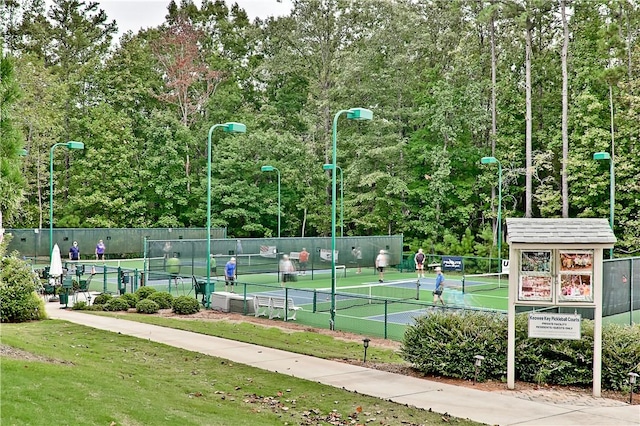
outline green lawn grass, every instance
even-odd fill
[[[339,417],[346,424],[361,424],[370,423],[390,425],[415,424],[442,424],[442,415],[275,373],[125,335],[111,333],[57,320],[2,325],[2,344],[23,350],[29,357],[1,357],[0,376],[2,408],[0,420],[3,425],[36,425],[67,424],[98,425],[238,425],[328,424]],[[448,419],[459,425],[474,425],[479,424],[468,420]]]

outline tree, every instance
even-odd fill
[[[14,78],[13,62],[10,57],[3,55],[0,59],[0,142],[0,188],[0,245],[4,236],[3,219],[10,223],[17,213],[22,200],[24,180],[20,172],[20,164],[19,155],[23,145],[22,136],[14,124],[11,115],[12,110],[19,96],[19,91],[17,83]]]

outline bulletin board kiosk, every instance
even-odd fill
[[[616,239],[606,219],[544,219],[510,218],[506,220],[507,230],[507,241],[510,247],[509,269],[508,347],[507,370],[507,384],[509,389],[515,389],[515,324],[516,308],[522,306],[538,308],[589,308],[594,310],[593,396],[599,397],[601,392],[602,314],[602,278],[603,250],[612,248]],[[568,313],[572,309],[556,309],[567,313],[557,313],[531,310],[528,314],[528,338],[533,339],[537,338],[581,340],[581,316],[576,313]]]

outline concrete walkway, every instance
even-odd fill
[[[59,308],[59,303],[45,303],[50,318],[60,319],[87,326],[137,337],[209,355],[223,358],[262,369],[301,378],[368,395],[439,412],[492,425],[640,425],[640,405],[631,406],[622,402],[602,398],[580,397],[578,401],[560,396],[534,399],[529,393],[515,391],[489,392],[450,385],[307,356],[240,342],[120,319],[98,316]]]

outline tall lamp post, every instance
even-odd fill
[[[497,239],[498,261],[499,259],[498,268],[498,272],[501,272],[502,265],[501,252],[501,242],[502,238],[501,221],[502,191],[502,170],[500,161],[494,157],[481,157],[481,164],[489,164],[498,163],[498,203],[497,226]]]
[[[50,202],[49,231],[49,236],[50,248],[49,253],[51,257],[53,250],[53,208],[54,210],[53,201],[53,165],[54,151],[56,147],[60,146],[64,146],[70,149],[84,149],[84,143],[75,141],[69,141],[64,143],[57,143],[52,146],[50,150],[50,181],[49,179],[50,187]]]
[[[610,168],[610,225],[612,232],[614,228],[614,215],[615,193],[615,183],[614,162],[612,156],[607,152],[597,152],[593,154],[593,160],[609,160]],[[610,250],[610,259],[614,259],[613,247]]]
[[[277,180],[278,202],[278,216],[277,235],[280,239],[281,227],[281,189],[280,176],[280,172],[277,168],[270,165],[266,165],[261,167],[261,171],[264,172],[277,171]]]
[[[373,111],[363,108],[352,108],[348,110],[341,110],[336,113],[333,120],[332,133],[332,164],[333,169],[332,176],[332,207],[331,230],[331,310],[330,329],[335,330],[336,299],[335,294],[336,287],[335,252],[336,241],[335,237],[336,219],[336,175],[335,170],[337,166],[337,125],[338,119],[341,114],[346,113],[347,119],[354,120],[371,120],[373,117]]]
[[[340,166],[336,166],[340,173],[340,209],[341,237],[344,237],[344,202],[343,179],[343,172]],[[323,170],[333,170],[333,164],[323,164]]]
[[[210,300],[211,260],[211,175],[212,153],[212,133],[217,128],[221,128],[224,132],[231,133],[246,133],[246,128],[245,124],[234,122],[228,122],[223,124],[216,124],[211,127],[208,132],[207,159],[207,258],[206,262],[207,268],[207,277],[205,293],[206,293],[207,305],[208,309],[210,306]]]

